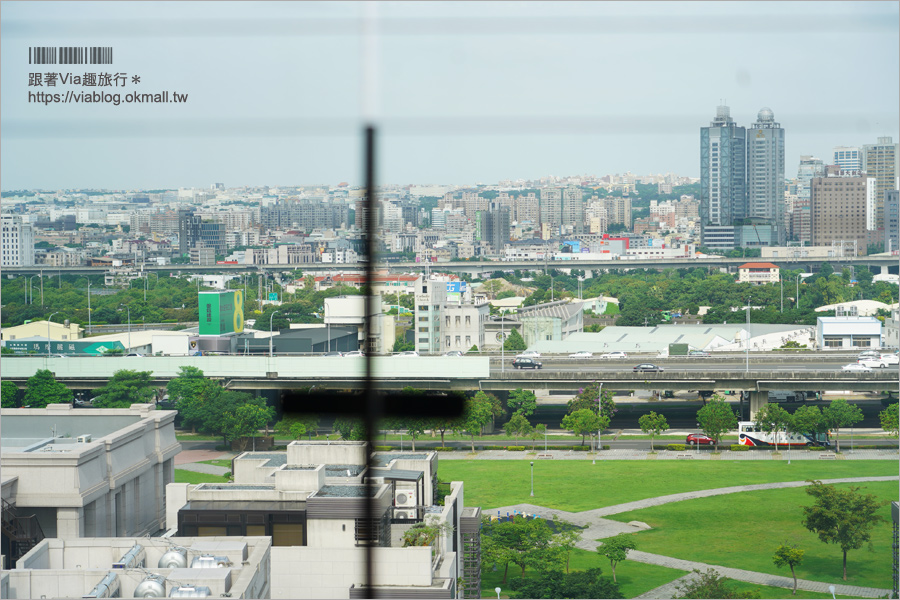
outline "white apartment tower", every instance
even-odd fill
[[[0,266],[7,267],[34,266],[34,243],[33,230],[31,224],[23,222],[22,217],[17,215],[2,215],[2,246],[0,256]]]
[[[774,115],[771,109],[763,108],[759,111],[757,121],[752,124],[747,134],[747,181],[748,203],[746,215],[751,218],[764,219],[777,229],[778,246],[785,245],[787,239],[783,220],[785,212],[784,199],[784,130],[774,119]]]

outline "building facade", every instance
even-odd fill
[[[747,136],[748,143],[747,154],[747,190],[748,196],[747,217],[764,220],[774,228],[777,239],[776,245],[784,245],[787,239],[784,224],[785,207],[784,202],[784,161],[785,131],[774,119],[774,115],[770,108],[764,108],[759,111],[757,121],[752,124]]]
[[[703,247],[729,249],[734,247],[734,233],[729,234],[728,229],[733,228],[734,220],[744,218],[747,195],[746,184],[746,129],[737,125],[731,117],[728,106],[719,106],[714,119],[708,127],[701,127],[700,146],[701,185],[700,196],[701,238]]]
[[[884,214],[884,250],[887,252],[893,252],[900,251],[900,191],[896,190],[889,190],[885,193]]]
[[[34,236],[31,224],[24,222],[21,216],[4,214],[0,220],[1,235],[0,240],[0,267],[34,266]]]
[[[864,255],[867,251],[868,236],[866,203],[867,193],[867,179],[864,175],[856,177],[820,177],[811,179],[810,218],[810,239],[813,246],[832,245],[836,242],[855,245],[857,255]]]
[[[747,263],[738,267],[738,271],[739,275],[738,282],[743,283],[745,282],[757,285],[779,282],[780,270],[778,266],[771,263]]]
[[[879,137],[876,144],[863,145],[861,169],[869,176],[875,178],[875,226],[880,230],[883,226],[883,207],[885,199],[885,193],[889,190],[898,189],[898,178],[900,174],[900,154],[897,143],[892,143],[892,137]]]

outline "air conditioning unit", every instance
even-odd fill
[[[397,507],[416,507],[416,497],[415,490],[407,490],[401,489],[395,491],[395,500],[394,505]]]
[[[77,436],[76,441],[79,443],[90,443],[92,440],[92,436],[89,434],[85,434],[87,435],[83,435]]]
[[[394,519],[403,520],[412,520],[416,519],[416,510],[394,510]]]

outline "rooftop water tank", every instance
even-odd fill
[[[152,574],[144,578],[135,589],[133,595],[136,598],[165,598],[165,584],[166,578],[160,575]]]
[[[170,598],[205,598],[211,596],[211,591],[209,587],[205,586],[182,586],[173,589],[170,593]]]
[[[158,563],[158,568],[183,568],[187,567],[187,550],[182,547],[173,547],[163,554]]]
[[[191,568],[223,568],[229,566],[231,563],[227,557],[221,556],[213,556],[204,554],[194,558],[191,563]]]

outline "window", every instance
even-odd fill
[[[272,546],[303,546],[303,525],[299,523],[272,523]]]

